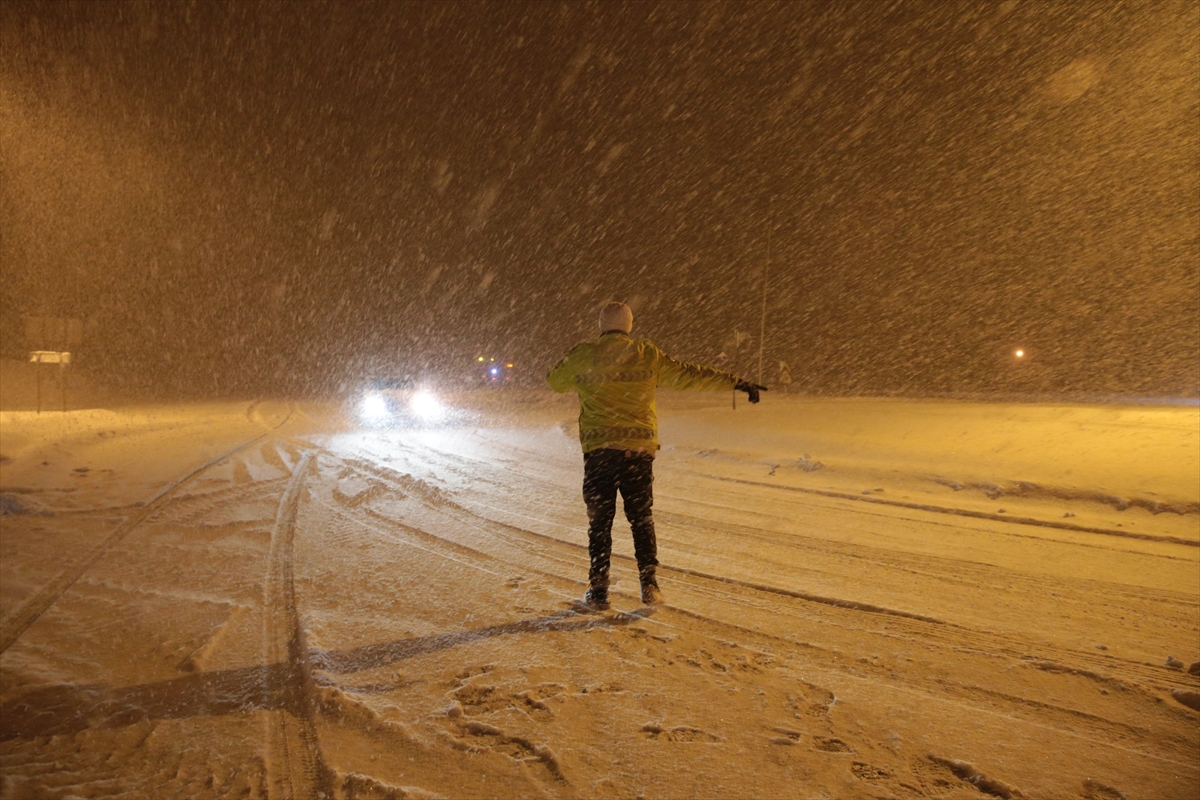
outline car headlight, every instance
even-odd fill
[[[369,394],[364,397],[361,407],[360,412],[364,420],[375,423],[384,421],[390,417],[390,411],[386,399],[380,395],[374,394]]]
[[[431,421],[440,418],[444,413],[444,408],[436,396],[427,391],[420,391],[413,395],[410,401],[410,407],[414,415],[425,421]]]

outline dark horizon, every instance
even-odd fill
[[[185,395],[320,391],[380,370],[466,374],[479,353],[515,360],[534,381],[578,340],[595,335],[595,310],[614,297],[634,306],[636,330],[678,357],[755,375],[766,272],[765,381],[776,384],[778,361],[787,360],[797,389],[820,393],[1029,393],[1200,397],[1200,8],[1184,0],[1085,5],[1008,2],[942,3],[419,3],[5,3],[0,6],[0,332],[4,358],[24,356],[24,316],[76,317],[85,321],[78,365],[135,387]],[[733,330],[752,335],[735,355]]]

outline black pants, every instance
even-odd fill
[[[590,585],[608,587],[612,541],[611,530],[615,515],[616,497],[619,490],[624,502],[624,511],[632,530],[635,553],[641,578],[653,579],[657,564],[655,531],[652,515],[653,455],[645,452],[608,449],[600,449],[584,454],[584,470],[583,493],[589,520]]]

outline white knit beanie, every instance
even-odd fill
[[[625,303],[613,301],[604,306],[600,313],[599,322],[601,332],[620,330],[628,334],[632,330],[633,318],[631,309]]]

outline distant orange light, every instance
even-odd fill
[[[1015,355],[1017,358],[1021,358],[1025,356],[1025,352],[1023,349],[1019,349],[1015,351]]]

